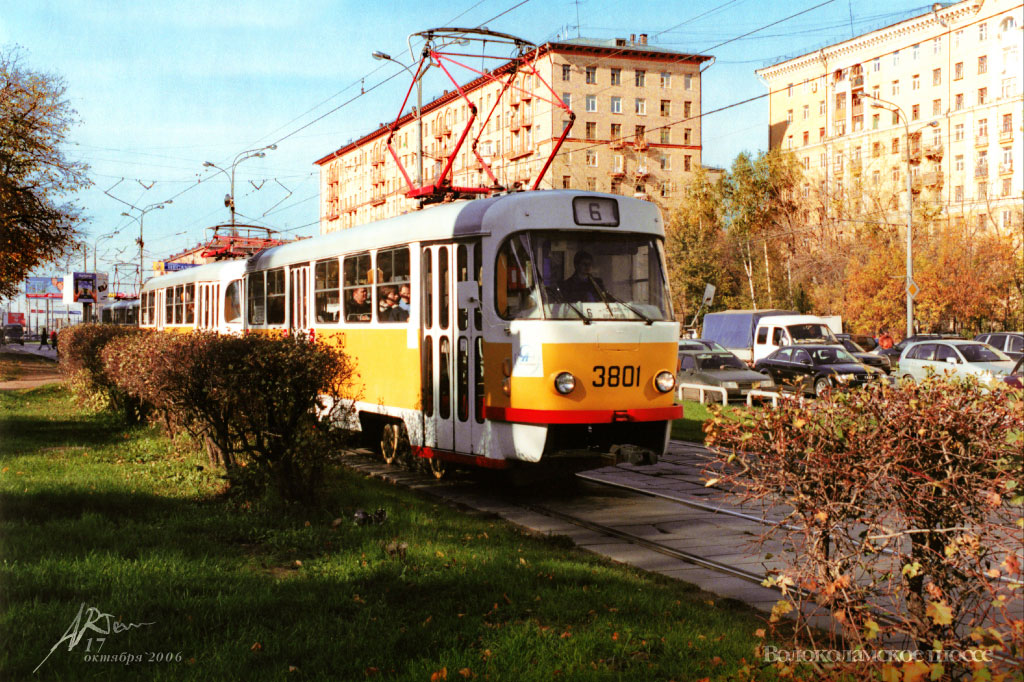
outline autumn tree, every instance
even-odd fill
[[[35,266],[59,257],[72,244],[80,214],[78,209],[70,200],[71,195],[91,184],[86,175],[88,165],[66,158],[61,148],[76,120],[76,114],[66,98],[66,86],[59,76],[31,70],[23,63],[22,50],[17,47],[2,47],[0,51],[0,298],[16,295],[20,283]]]

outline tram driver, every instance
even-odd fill
[[[602,280],[593,276],[593,256],[584,249],[576,253],[573,260],[574,266],[574,273],[559,284],[559,291],[567,300],[585,302],[599,302],[605,300],[607,295]]]

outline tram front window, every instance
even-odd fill
[[[537,231],[516,234],[506,241],[499,251],[496,265],[495,302],[499,314],[506,319],[545,319],[632,320],[645,322],[670,319],[667,287],[660,242],[656,238],[633,234],[613,234],[605,232],[569,232]]]

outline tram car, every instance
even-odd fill
[[[150,279],[144,284],[140,298],[139,317],[140,327],[180,333],[202,330],[223,333],[240,333],[244,330],[243,302],[246,265],[244,260],[217,262],[177,271]]]
[[[101,308],[100,318],[102,323],[107,324],[112,324],[120,326],[137,326],[139,323],[139,314],[140,304],[138,299],[122,299]]]

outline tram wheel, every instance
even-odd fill
[[[397,423],[388,423],[383,426],[381,434],[381,451],[383,460],[390,465],[398,463],[403,456],[408,444],[408,440],[405,436],[405,428],[403,424]]]

